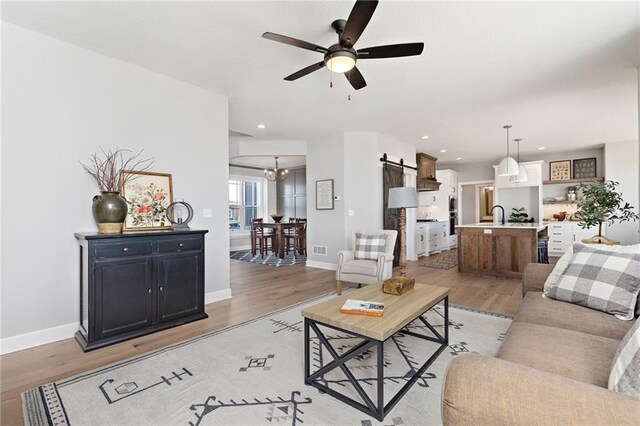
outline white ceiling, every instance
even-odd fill
[[[638,138],[638,66],[640,62],[640,3],[474,2],[470,3],[382,1],[355,48],[406,42],[425,41],[425,52],[419,57],[361,61],[357,64],[369,85],[346,99],[350,89],[343,75],[333,74],[334,88],[329,88],[331,73],[325,69],[294,82],[283,81],[283,77],[322,59],[322,55],[260,38],[266,30],[328,46],[338,40],[329,23],[349,15],[353,2],[272,1],[246,2],[2,2],[4,20],[230,96],[230,130],[262,138],[310,140],[343,131],[379,131],[448,162],[460,156],[466,161],[491,160],[502,156],[506,145],[502,124],[513,124],[512,138],[523,137],[522,153],[534,152],[538,146],[546,146],[548,153]],[[266,129],[256,129],[258,122],[268,125]]]

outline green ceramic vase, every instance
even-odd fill
[[[99,233],[104,234],[112,234],[121,233],[126,216],[128,208],[126,200],[121,196],[119,192],[111,192],[103,191],[100,195],[96,195],[93,199],[92,212],[98,227]]]

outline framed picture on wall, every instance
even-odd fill
[[[573,160],[573,179],[596,178],[596,157],[591,158],[577,159]]]
[[[125,231],[137,231],[152,230],[171,229],[171,224],[166,215],[166,209],[173,202],[172,187],[172,175],[163,173],[128,171],[121,172],[132,176],[121,190],[121,195],[126,199],[128,206],[128,210],[123,229]]]
[[[320,180],[316,181],[316,210],[334,210],[334,179],[327,179],[325,180]]]
[[[561,161],[553,161],[549,163],[550,171],[549,175],[550,181],[554,181],[571,180],[571,160],[563,160]]]

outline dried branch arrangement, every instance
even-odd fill
[[[137,176],[126,173],[122,173],[123,170],[134,171],[147,171],[152,167],[154,158],[142,159],[141,157],[143,150],[134,155],[132,150],[123,149],[107,150],[100,148],[100,152],[92,154],[86,164],[81,162],[80,163],[85,171],[94,178],[101,191],[106,192],[119,192],[127,182],[135,178]]]

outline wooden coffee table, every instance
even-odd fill
[[[382,292],[382,283],[376,283],[305,309],[301,312],[304,318],[305,360],[305,383],[318,389],[381,421],[386,415],[399,401],[448,345],[448,296],[451,289],[416,283],[414,289],[400,296],[386,294]],[[388,403],[384,405],[384,368],[383,349],[385,341],[399,331],[406,335],[438,343],[439,347],[421,367],[414,372],[407,382]],[[373,347],[377,348],[377,402],[372,401],[345,363]],[[384,317],[374,317],[339,313],[340,309],[347,299],[385,302]],[[323,383],[323,376],[338,367],[342,371],[365,403],[361,403],[330,388]],[[320,329],[320,325],[364,340],[340,356]],[[311,342],[310,329],[314,332],[321,343],[334,359],[311,374],[310,370]],[[423,315],[441,301],[444,301],[444,336],[437,332]],[[435,336],[428,336],[403,328],[416,319],[420,320]]]

